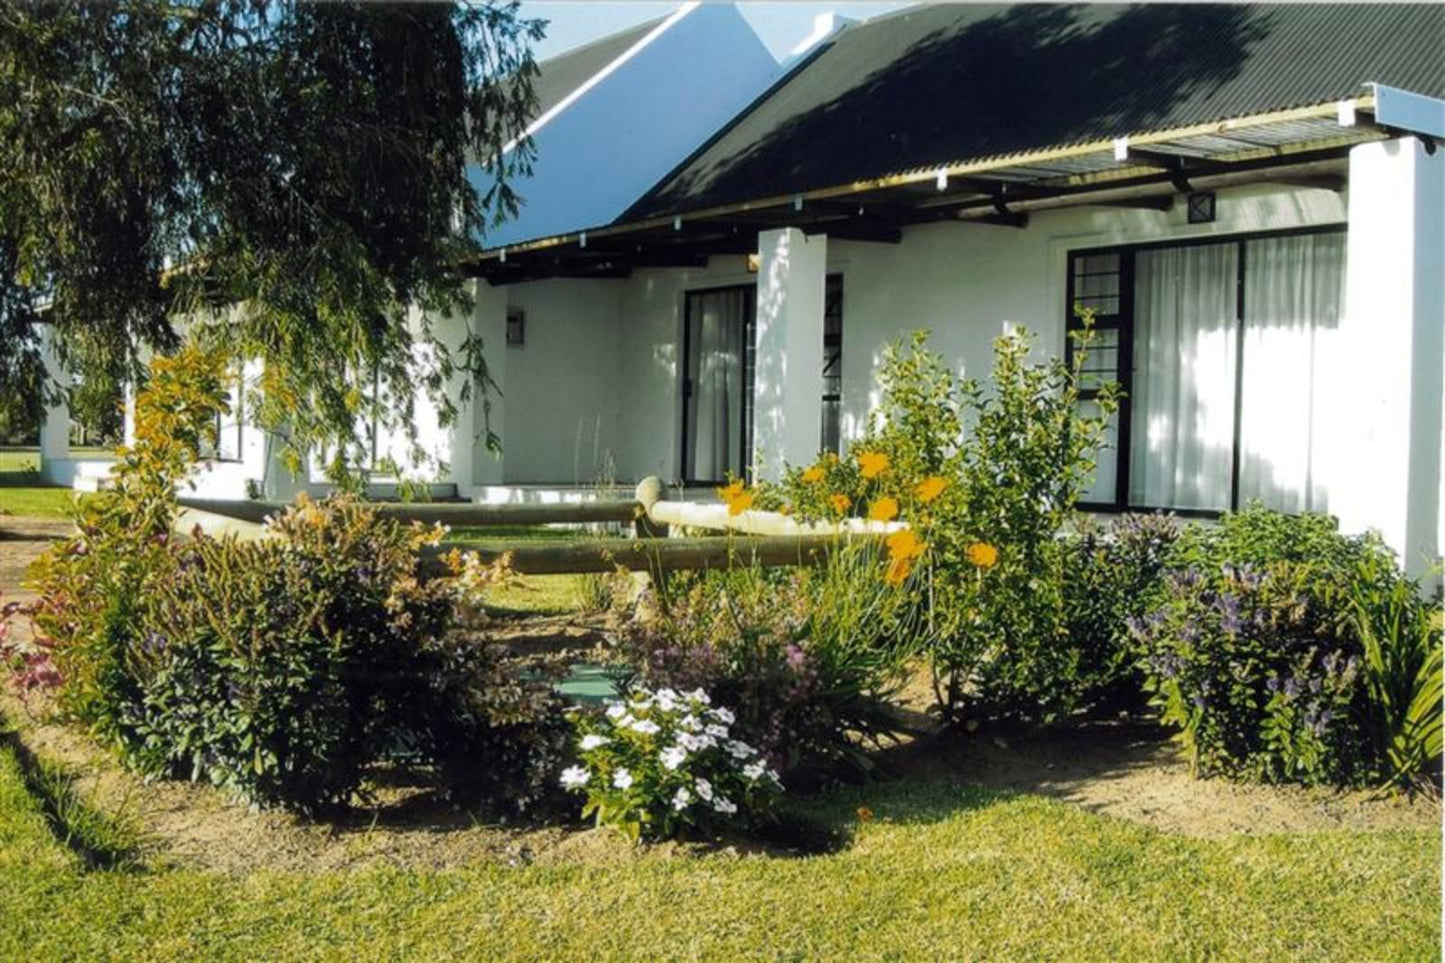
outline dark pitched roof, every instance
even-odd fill
[[[636,26],[604,37],[542,61],[538,64],[540,73],[534,82],[534,91],[537,98],[536,116],[540,116],[563,100],[576,89],[626,51],[659,25],[665,17],[659,17]]]
[[[638,202],[621,221],[788,194],[901,172],[1056,145],[1060,146],[1322,103],[1357,95],[1366,81],[1445,98],[1445,5],[1165,4],[1118,5],[964,4],[915,7],[847,29]]]

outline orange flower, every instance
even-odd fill
[[[896,561],[901,559],[908,560],[915,559],[921,556],[928,546],[918,538],[911,529],[903,529],[888,536],[886,543],[892,560]]]
[[[875,521],[887,522],[897,517],[899,509],[898,501],[890,496],[883,496],[878,499],[869,507],[868,519]]]
[[[864,479],[875,479],[885,472],[889,466],[889,457],[879,451],[866,451],[858,456],[858,466],[863,472]]]
[[[857,456],[862,476],[866,479],[875,478],[887,469],[889,462],[887,454],[877,452],[864,452]]]
[[[888,584],[896,586],[901,584],[908,578],[912,568],[912,561],[908,558],[896,558],[891,561],[885,576],[885,580]]]
[[[937,498],[948,486],[948,480],[940,476],[931,476],[921,481],[915,488],[915,493],[921,503],[926,504]]]
[[[742,492],[737,495],[728,501],[728,512],[729,516],[735,516],[740,514],[752,506],[754,499],[753,493],[749,492]]]
[[[724,502],[730,502],[743,494],[745,489],[745,483],[740,479],[734,479],[728,486],[715,489],[720,500]]]
[[[804,483],[813,484],[820,482],[825,478],[825,469],[819,465],[814,465],[803,471],[801,479]]]
[[[999,554],[997,548],[987,543],[979,542],[970,545],[967,550],[967,556],[969,561],[976,566],[983,569],[991,568],[997,564]]]
[[[873,812],[868,806],[859,806],[856,811],[856,817],[861,822],[866,822],[870,821],[875,817]]]
[[[835,494],[830,497],[830,503],[835,511],[840,514],[846,512],[849,508],[851,504],[851,499],[846,494]]]

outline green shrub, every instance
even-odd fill
[[[1243,512],[1223,516],[1217,526],[1190,529],[1177,542],[1162,604],[1130,626],[1146,657],[1144,668],[1165,722],[1176,725],[1198,770],[1275,781],[1346,784],[1413,781],[1438,767],[1440,744],[1439,627],[1432,610],[1376,535],[1343,536],[1332,518],[1317,514],[1289,515],[1253,506]]]
[[[659,601],[657,618],[628,628],[617,650],[622,685],[708,691],[738,712],[737,731],[785,772],[800,766],[869,768],[857,737],[878,741],[893,729],[886,702],[898,684],[910,621],[899,596],[879,580],[877,552],[864,545],[839,546],[819,568],[770,573],[753,566],[672,578]]]
[[[61,709],[90,727],[101,740],[122,747],[130,740],[128,713],[140,697],[130,666],[130,654],[144,633],[141,628],[158,589],[172,580],[181,554],[171,534],[177,486],[186,478],[204,447],[213,444],[218,416],[226,412],[224,358],[189,347],[171,358],[159,357],[152,362],[149,381],[136,400],[136,445],[118,450],[112,473],[113,487],[76,503],[76,536],[58,542],[38,560],[31,574],[39,596],[29,611],[35,630],[35,653],[53,669],[50,685],[57,690]]]
[[[1192,568],[1169,573],[1164,604],[1134,625],[1141,644],[1147,651],[1146,670],[1165,723],[1178,726],[1193,767],[1202,774],[1238,775],[1267,781],[1342,784],[1359,780],[1367,763],[1351,707],[1361,690],[1359,647],[1338,632],[1331,612],[1310,589],[1311,573],[1296,563],[1282,562],[1265,571],[1248,565],[1203,572]]]
[[[156,359],[148,387],[137,399],[137,446],[120,454],[115,488],[85,503],[77,520],[80,534],[49,551],[36,570],[40,599],[30,610],[37,638],[21,652],[10,644],[3,655],[22,686],[54,690],[60,710],[87,724],[141,772],[204,778],[253,803],[312,812],[347,803],[358,791],[366,768],[398,748],[411,747],[449,779],[453,795],[518,809],[535,802],[563,748],[566,723],[545,679],[528,677],[493,653],[450,634],[456,598],[467,600],[494,575],[468,558],[456,558],[460,578],[422,580],[419,551],[442,533],[381,520],[352,497],[300,501],[271,524],[271,538],[256,542],[171,537],[176,491],[224,407],[221,359],[188,348],[174,359]]]
[[[1078,335],[1072,366],[1059,359],[1031,363],[1032,337],[1022,330],[996,339],[991,380],[958,379],[919,333],[907,348],[895,343],[886,349],[880,377],[881,404],[866,436],[851,446],[848,456],[788,472],[780,493],[766,493],[764,504],[786,504],[804,518],[832,518],[855,513],[876,521],[906,520],[910,531],[891,536],[886,577],[928,612],[926,636],[940,707],[952,723],[983,713],[1048,722],[1062,718],[1079,706],[1081,653],[1068,635],[1065,611],[1066,551],[1057,538],[1089,477],[1108,415],[1114,410],[1115,386],[1106,386],[1095,400],[1099,416],[1082,414],[1077,384],[1093,329],[1087,323]]]
[[[364,767],[383,754],[408,712],[426,696],[431,651],[448,627],[451,603],[445,581],[418,579],[418,548],[435,535],[385,522],[347,496],[312,502],[304,497],[272,523],[275,539],[246,543],[200,539],[187,546],[171,580],[157,587],[141,643],[132,654],[132,669],[139,691],[132,758],[142,771],[203,777],[254,803],[316,810],[346,803],[359,787]]]
[[[1143,678],[1138,666],[1142,655],[1129,628],[1130,622],[1141,618],[1162,601],[1165,571],[1180,530],[1172,516],[1156,515],[1124,515],[1103,526],[1084,515],[1078,519],[1077,532],[1065,541],[1067,575],[1063,583],[1064,613],[1069,638],[1080,657],[1075,675],[1079,701],[1092,704],[1100,712],[1143,709]]]
[[[562,787],[588,796],[583,814],[622,831],[632,839],[673,837],[688,831],[712,831],[734,824],[750,825],[767,814],[782,785],[777,773],[761,759],[757,749],[733,735],[734,714],[724,706],[715,706],[703,689],[684,694],[665,687],[656,691],[635,690],[624,700],[612,702],[600,716],[581,715],[577,717],[579,763],[561,773]]]

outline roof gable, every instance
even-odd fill
[[[536,154],[531,175],[513,183],[523,201],[519,216],[488,232],[484,243],[493,248],[612,222],[779,77],[781,68],[733,5],[684,4],[669,16],[542,63],[538,110],[530,131]]]

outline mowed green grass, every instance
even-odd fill
[[[8,484],[0,479],[0,515],[52,518],[63,518],[68,516],[70,506],[76,497],[85,498],[84,494],[65,488],[32,485],[26,486]]]
[[[1037,796],[1000,795],[948,781],[906,781],[843,791],[813,804],[818,815],[855,826],[852,844],[837,854],[796,859],[720,854],[595,865],[498,867],[433,872],[367,871],[227,877],[192,870],[87,871],[61,847],[22,784],[8,746],[0,750],[0,959],[577,959],[1338,959],[1425,960],[1439,957],[1440,836],[1433,832],[1335,833],[1206,841],[1162,834]],[[876,814],[868,824],[853,823],[851,814],[864,803]]]

